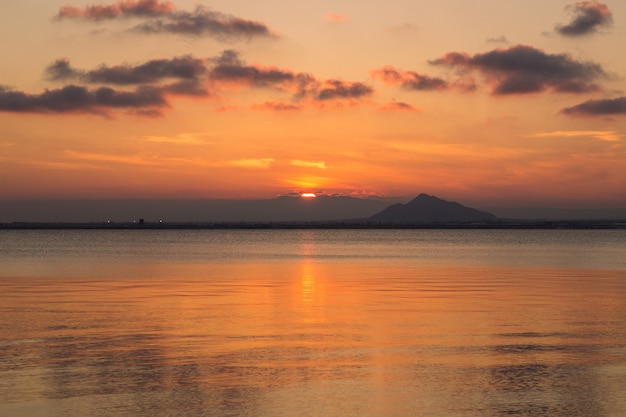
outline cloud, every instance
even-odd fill
[[[309,161],[297,160],[293,160],[289,163],[294,166],[302,167],[307,168],[312,168],[325,169],[327,168],[324,161]]]
[[[321,87],[314,98],[320,101],[324,101],[340,99],[358,99],[372,95],[374,90],[370,87],[360,82],[349,82],[331,79],[333,80],[327,80],[323,82]]]
[[[561,110],[561,113],[572,116],[603,116],[622,115],[626,115],[626,96],[610,99],[589,100],[577,105]]]
[[[269,88],[290,95],[287,100],[268,101],[250,106],[254,110],[281,112],[302,110],[306,104],[334,103],[341,105],[347,101],[352,104],[373,94],[373,88],[362,83],[338,80],[318,80],[312,75],[274,67],[246,64],[235,50],[226,50],[216,57],[205,59],[184,56],[167,59],[156,59],[137,64],[105,65],[86,70],[73,67],[67,58],[58,59],[45,68],[45,77],[51,81],[71,83],[61,88],[47,90],[40,94],[30,94],[0,86],[0,111],[27,113],[92,113],[106,115],[113,109],[125,109],[134,114],[153,117],[162,115],[162,108],[168,106],[166,96],[173,95],[199,97],[214,97],[218,95],[221,87],[233,85],[254,88]],[[78,82],[84,84],[94,84],[99,86],[91,89],[74,83]],[[135,87],[134,91],[118,89],[129,86]]]
[[[166,59],[152,60],[145,63],[133,66],[127,64],[114,66],[103,65],[95,69],[86,71],[73,68],[68,59],[58,59],[44,70],[48,80],[55,81],[78,80],[85,83],[94,84],[125,85],[145,85],[150,84],[155,88],[165,93],[176,95],[199,96],[206,96],[210,95],[204,84],[204,76],[208,70],[203,60],[198,59],[188,56]],[[162,80],[178,79],[178,81],[163,85]]]
[[[250,86],[255,87],[272,87],[280,89],[288,88],[298,78],[298,74],[290,70],[280,69],[276,67],[255,65],[246,65],[240,57],[239,52],[232,50],[224,50],[220,56],[209,60],[215,64],[208,73],[208,77],[211,81],[219,83]]]
[[[79,18],[89,20],[97,20],[112,19],[120,17],[153,17],[170,14],[174,12],[175,8],[174,4],[168,1],[160,3],[158,0],[139,0],[135,1],[129,0],[122,0],[115,4],[107,5],[95,5],[82,8],[71,6],[65,6],[61,7],[56,18],[62,19],[67,18]]]
[[[228,162],[228,166],[229,165],[245,168],[262,169],[268,168],[276,161],[272,158],[262,158],[258,159],[242,159]]]
[[[261,88],[271,88],[281,91],[291,92],[293,101],[298,103],[303,101],[326,102],[344,100],[358,100],[371,96],[374,92],[373,88],[360,82],[353,82],[334,79],[318,80],[313,75],[275,67],[256,65],[248,65],[243,62],[237,52],[232,50],[226,50],[219,56],[210,60],[216,65],[208,72],[208,77],[212,82],[217,84],[247,86]],[[286,107],[284,102],[278,106],[276,102],[269,102],[262,108],[267,109],[273,105],[275,110],[296,110],[295,104]]]
[[[136,26],[133,30],[147,34],[162,33],[167,33],[198,36],[207,35],[213,36],[221,40],[227,40],[235,38],[241,38],[250,39],[254,37],[276,37],[265,24],[261,22],[248,20],[223,14],[219,12],[209,10],[199,5],[194,12],[178,12],[171,15],[167,21],[156,19]]]
[[[137,139],[148,142],[159,143],[169,143],[179,145],[201,145],[214,144],[214,142],[206,140],[205,138],[219,134],[220,132],[208,133],[210,134],[205,133],[201,134],[189,133],[181,133],[174,136],[156,136],[152,135],[144,136],[140,136],[134,137]]]
[[[69,85],[59,89],[47,90],[40,94],[29,94],[24,92],[11,90],[5,87],[0,87],[0,111],[22,113],[90,113],[106,115],[109,109],[129,109],[134,113],[149,116],[157,116],[161,114],[159,109],[168,105],[161,92],[157,89],[149,87],[141,87],[133,91],[119,91],[106,87],[102,87],[92,90],[77,85]]]
[[[504,36],[501,36],[497,37],[491,37],[486,40],[487,43],[499,43],[506,44],[508,45],[510,43],[508,39]]]
[[[275,67],[267,67],[251,65],[245,65],[239,58],[239,54],[229,49],[215,60],[216,64],[210,71],[208,75],[212,81],[230,84],[246,85],[257,87],[274,87],[281,86],[285,87],[296,79],[296,75],[293,71],[280,69]]]
[[[285,112],[299,111],[302,110],[302,106],[294,103],[278,101],[279,102],[273,101],[267,101],[262,103],[253,105],[250,107],[254,110],[262,111]]]
[[[451,52],[438,59],[431,61],[431,64],[451,67],[463,72],[477,71],[483,75],[492,88],[492,94],[499,95],[538,93],[548,91],[559,93],[585,93],[599,90],[598,79],[608,77],[600,64],[579,61],[566,54],[548,54],[531,46],[517,45],[504,49],[496,49],[486,53],[471,55],[465,53]]]
[[[611,142],[620,140],[624,136],[613,130],[608,130],[606,131],[562,131],[544,132],[531,135],[527,135],[526,137],[538,138],[551,137],[592,137],[603,141],[607,141]]]
[[[57,19],[79,19],[93,21],[134,18],[148,20],[135,26],[132,30],[138,32],[150,34],[159,33],[166,33],[197,36],[209,35],[221,40],[225,40],[237,38],[272,37],[276,36],[264,23],[241,18],[214,11],[202,6],[197,6],[192,12],[176,10],[175,6],[170,1],[160,2],[156,0],[123,0],[113,4],[88,6],[81,8],[70,6],[65,6],[60,9],[57,15]]]
[[[48,79],[55,81],[60,80],[77,79],[87,83],[102,84],[125,85],[157,83],[165,79],[179,79],[189,81],[198,81],[207,71],[204,61],[190,56],[183,56],[170,59],[163,59],[151,60],[136,66],[125,64],[111,67],[104,65],[92,70],[87,71],[75,69],[71,67],[69,60],[65,59],[57,60],[46,68],[45,72]]]
[[[420,91],[443,90],[448,89],[448,84],[444,79],[422,75],[412,71],[402,71],[390,66],[386,66],[372,71],[371,70],[371,75],[374,79],[378,79],[389,85],[398,85],[407,90]]]
[[[198,166],[212,166],[203,158],[193,158],[165,157],[157,154],[147,153],[127,154],[123,155],[117,154],[109,154],[78,151],[68,149],[63,152],[65,157],[75,160],[92,162],[96,164],[103,163],[110,169],[111,164],[120,164],[142,166],[150,167],[151,166],[157,166],[161,168],[168,166],[170,167],[187,166],[193,165]]]
[[[390,102],[378,107],[377,111],[392,112],[418,112],[419,110],[410,104],[402,102]]]
[[[341,14],[327,13],[324,16],[325,19],[331,22],[336,23],[348,22],[350,19],[349,17]]]
[[[555,29],[560,35],[574,37],[596,33],[598,28],[612,26],[612,13],[608,6],[597,1],[593,0],[591,1],[583,1],[572,4],[566,6],[566,10],[570,12],[572,16],[572,20],[567,25],[557,25]]]

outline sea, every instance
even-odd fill
[[[100,416],[409,417],[501,417],[505,416],[626,417],[626,230],[0,230],[0,417]]]

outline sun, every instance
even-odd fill
[[[315,193],[303,193],[299,196],[301,196],[301,198],[306,198],[308,199],[312,198],[316,198],[317,197]]]

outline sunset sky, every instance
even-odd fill
[[[3,56],[0,67],[0,199],[223,198],[268,198],[305,192],[334,195],[400,197],[425,193],[475,206],[583,206],[626,207],[626,1],[609,2],[458,0],[319,1],[314,2],[230,0],[125,0],[120,2],[89,0],[4,0],[0,6],[0,32]]]

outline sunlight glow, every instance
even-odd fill
[[[302,193],[301,196],[303,198],[315,198],[317,197],[315,193]]]

